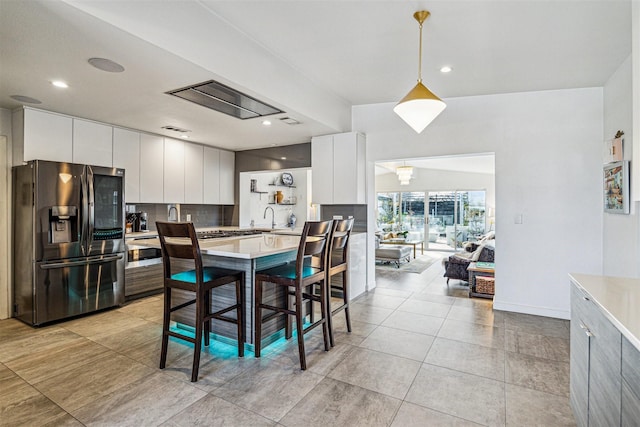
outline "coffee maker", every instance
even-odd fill
[[[138,222],[139,230],[137,231],[145,232],[143,231],[148,231],[148,216],[147,212],[139,212],[138,215]]]

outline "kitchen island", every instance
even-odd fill
[[[640,302],[640,280],[636,278],[626,278],[574,274],[570,275],[571,283],[570,401],[578,426],[596,425],[619,426],[637,425],[640,418],[640,313],[638,309]]]
[[[251,351],[253,349],[254,339],[254,292],[256,271],[272,267],[295,259],[301,236],[264,233],[259,235],[199,240],[204,265],[245,271],[244,296],[245,307],[244,318],[246,327],[245,334],[245,341]],[[263,324],[263,346],[282,336],[285,320],[281,315]],[[233,343],[236,337],[235,326],[224,322],[213,322],[212,331],[216,338],[226,342]],[[233,286],[225,286],[213,291],[212,311],[227,306],[229,299],[235,298]],[[192,327],[195,307],[191,306],[172,314],[172,319],[181,327]],[[284,289],[265,289],[264,302],[279,300],[280,305],[285,297]],[[133,239],[129,243],[144,247],[160,248],[159,238],[145,239]],[[174,304],[186,301],[189,297],[189,293],[173,290]],[[192,265],[183,264],[185,269],[192,269]]]

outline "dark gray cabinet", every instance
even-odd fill
[[[570,379],[571,403],[578,426],[619,426],[621,422],[621,345],[622,335],[604,315],[598,306],[592,301],[590,297],[574,284],[571,286],[571,336]]]
[[[161,292],[163,288],[163,267],[162,263],[155,263],[157,264],[146,265],[125,269],[125,298],[133,298]]]

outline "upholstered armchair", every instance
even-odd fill
[[[494,255],[495,249],[492,241],[470,247],[472,248],[472,252],[461,252],[454,254],[443,260],[445,270],[443,276],[447,278],[447,284],[450,279],[456,279],[464,281],[468,281],[468,275],[467,268],[471,262],[494,262]]]

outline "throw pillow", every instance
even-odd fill
[[[473,252],[471,258],[470,258],[472,262],[477,262],[479,258],[481,253],[485,246],[485,244],[480,244],[477,249]]]

